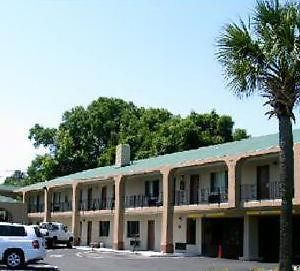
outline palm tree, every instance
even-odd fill
[[[295,118],[293,112],[294,107],[298,104],[300,95],[300,8],[296,3],[288,2],[281,4],[278,0],[258,1],[254,11],[247,23],[242,20],[238,23],[227,24],[217,43],[218,51],[217,56],[224,69],[225,76],[230,87],[236,95],[248,97],[253,94],[258,94],[266,100],[265,104],[271,109],[266,114],[277,117],[279,124],[280,170],[280,176],[282,199],[280,222],[280,236],[279,267],[281,271],[292,271],[292,206],[294,175],[294,167],[292,123]]]

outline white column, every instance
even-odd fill
[[[241,257],[245,260],[253,260],[258,259],[258,218],[254,216],[250,216],[246,215],[244,217],[244,225],[243,246],[243,257]]]

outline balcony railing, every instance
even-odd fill
[[[175,194],[174,205],[178,206],[181,205],[194,205],[218,203],[218,204],[227,202],[228,200],[228,193],[227,189],[218,188],[213,191],[209,190],[211,189],[204,188],[199,190],[191,191],[191,194],[186,191],[175,191]]]
[[[158,196],[153,196],[137,195],[125,196],[124,200],[125,208],[147,207],[157,207],[162,206],[163,202],[163,195],[162,193]]]
[[[27,208],[28,213],[37,213],[44,212],[44,204],[29,204]]]
[[[87,211],[106,210],[113,210],[115,201],[113,197],[109,197],[111,198],[102,199],[98,199],[86,200],[81,201],[79,208],[80,211]]]
[[[70,201],[65,201],[67,202],[52,203],[51,210],[53,212],[65,212],[72,211],[72,202]]]
[[[259,189],[257,185],[255,184],[243,184],[242,183],[240,192],[241,200],[244,201],[262,200],[271,199],[280,199],[281,197],[281,187],[280,182],[268,182],[264,187]]]

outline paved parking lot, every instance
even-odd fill
[[[220,271],[226,269],[230,271],[243,271],[250,270],[251,267],[263,267],[267,270],[269,270],[275,266],[271,264],[264,264],[253,262],[245,262],[221,259],[216,259],[200,257],[148,257],[137,255],[131,255],[86,251],[75,249],[56,249],[54,250],[49,250],[46,259],[42,262],[36,265],[30,265],[24,270],[67,271],[83,271],[94,270],[117,271],[133,271],[137,270],[150,271],[180,271],[184,270],[193,271]],[[0,266],[0,270],[6,270],[5,266]]]

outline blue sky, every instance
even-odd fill
[[[227,0],[193,1],[169,0],[95,1],[90,0],[12,1],[0,2],[0,102],[0,123],[1,127],[0,142],[0,176],[15,168],[25,169],[37,152],[27,138],[29,128],[38,123],[47,126],[57,126],[64,111],[76,105],[85,105],[100,96],[117,97],[132,101],[139,106],[165,107],[174,113],[185,115],[192,110],[201,113],[214,109],[218,112],[232,115],[237,127],[246,128],[251,135],[260,135],[277,132],[277,120],[269,121],[264,114],[266,109],[262,108],[263,100],[257,97],[246,100],[239,100],[226,88],[221,68],[215,57],[216,50],[215,42],[225,23],[238,20],[239,16],[244,17],[253,9],[256,0]]]

